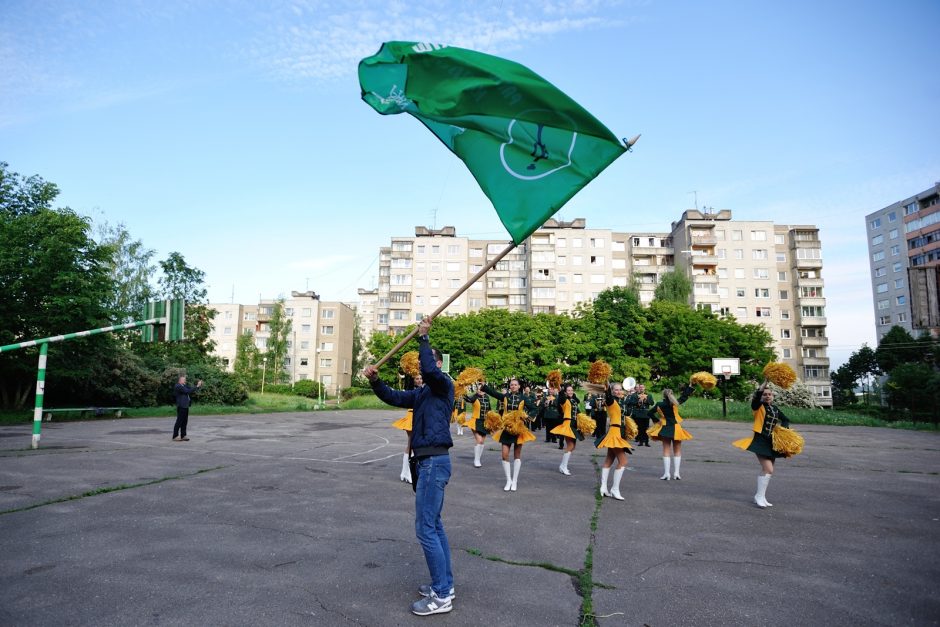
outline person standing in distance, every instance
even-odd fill
[[[188,416],[191,403],[190,395],[196,392],[203,386],[203,380],[198,380],[195,387],[186,386],[187,378],[185,374],[178,377],[178,382],[174,387],[174,392],[177,416],[173,431],[173,441],[189,441],[187,434]]]
[[[440,351],[431,347],[428,334],[432,323],[431,318],[425,317],[418,325],[419,360],[424,384],[423,388],[407,391],[394,391],[379,379],[377,367],[370,365],[363,371],[377,397],[391,405],[404,408],[413,408],[412,452],[417,459],[417,476],[413,478],[415,482],[415,523],[416,535],[422,547],[431,577],[431,583],[419,585],[418,592],[423,598],[412,604],[411,611],[418,616],[449,612],[453,609],[454,587],[449,544],[441,518],[446,486],[451,475],[451,463],[448,450],[453,446],[450,430],[450,420],[454,397],[453,381],[441,370],[442,358]]]

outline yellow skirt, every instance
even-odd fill
[[[608,431],[608,432],[601,442],[597,446],[597,448],[626,449],[632,450],[632,447],[627,440],[621,437],[619,425],[613,425]]]
[[[533,441],[537,440],[536,436],[527,428],[519,435],[517,439],[517,444],[521,445],[527,442]]]
[[[693,436],[678,423],[672,424],[658,422],[646,432],[650,438],[661,441],[666,440],[684,441],[693,439]]]
[[[559,435],[573,439],[577,438],[576,437],[570,426],[570,419],[563,419],[563,422],[558,426],[554,428],[549,432],[552,434]]]
[[[733,446],[746,451],[750,445],[753,440],[753,433],[752,435],[735,441],[732,444]]]
[[[456,423],[458,420],[458,411],[455,407],[452,411],[451,419],[450,423]]]
[[[462,423],[466,428],[475,429],[476,420],[471,412],[468,418],[467,416]]]
[[[490,433],[494,440],[498,442],[500,441],[500,438],[503,430],[501,429]]]
[[[401,429],[407,431],[412,431],[413,425],[413,414],[410,410],[405,416],[393,422],[391,426],[395,428]]]

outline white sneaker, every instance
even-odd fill
[[[452,601],[452,596],[442,599],[436,596],[432,591],[431,595],[423,598],[413,603],[411,609],[412,613],[421,616],[442,613],[447,613],[453,610]]]

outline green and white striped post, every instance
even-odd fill
[[[40,347],[37,378],[32,441],[32,449],[38,449],[41,433],[42,416],[46,366],[48,350],[48,343],[43,343]]]

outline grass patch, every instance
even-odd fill
[[[0,515],[26,511],[48,505],[91,497],[118,491],[157,484],[167,481],[187,478],[226,467],[224,466],[215,467],[197,470],[196,472],[165,477],[149,481],[132,484],[123,484],[91,490],[80,494],[57,498],[26,506],[0,511]]]
[[[345,401],[341,401],[341,409],[360,410],[383,410],[398,409],[403,412],[406,411],[386,404],[373,394],[357,396]]]

